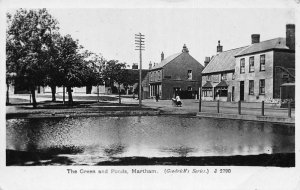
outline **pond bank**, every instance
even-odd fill
[[[150,158],[144,157],[116,157],[109,161],[105,161],[97,163],[96,165],[118,166],[143,165],[171,165],[194,166],[247,166],[278,167],[295,167],[295,153],[279,153],[275,154],[269,154],[251,155],[243,156],[239,155],[233,156],[218,156],[196,157],[154,157]],[[35,152],[30,152],[10,150],[6,150],[6,165],[9,166],[19,165],[28,166],[36,166],[59,165],[73,165],[74,163],[66,157],[57,155],[52,155],[43,153]]]

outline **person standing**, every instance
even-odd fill
[[[159,96],[157,93],[155,97],[156,98],[156,102],[158,102]]]

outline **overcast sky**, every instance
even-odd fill
[[[156,62],[160,62],[160,55],[163,50],[166,57],[175,53],[181,52],[183,44],[186,44],[192,56],[202,64],[205,56],[213,56],[216,52],[217,41],[220,40],[224,50],[235,48],[247,45],[251,43],[251,34],[256,33],[261,34],[261,41],[279,37],[285,37],[285,25],[288,23],[294,23],[294,12],[289,9],[49,9],[49,12],[59,21],[62,34],[71,34],[73,38],[78,39],[81,44],[87,49],[97,53],[101,53],[106,59],[116,59],[129,65],[139,62],[139,56],[138,52],[134,50],[134,34],[140,32],[145,35],[145,43],[146,51],[143,52],[143,68],[148,68],[149,61]]]

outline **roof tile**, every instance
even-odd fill
[[[215,56],[213,58],[209,63],[204,69],[202,73],[204,74],[207,73],[220,72],[230,70],[234,70],[235,68],[235,55],[243,50],[248,46],[244,47],[242,47],[221,52]]]

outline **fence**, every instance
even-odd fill
[[[292,118],[292,108],[290,100],[287,104],[287,108],[277,108],[270,106],[273,104],[266,103],[263,101],[260,103],[256,103],[244,102],[240,101],[236,103],[234,102],[229,102],[231,103],[218,101],[210,102],[205,102],[200,100],[199,105],[199,112],[208,112],[230,114],[247,115],[251,115],[272,116],[280,116]]]

